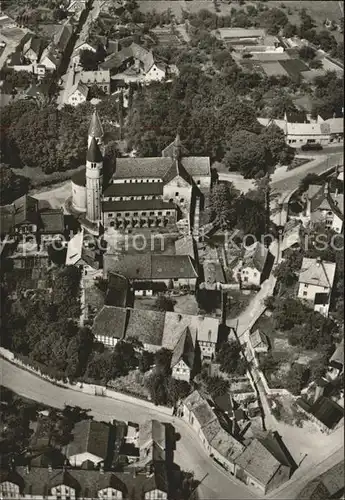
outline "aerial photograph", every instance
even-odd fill
[[[68,500],[345,500],[344,416],[344,2],[316,0],[1,0],[0,11],[0,462],[0,499]]]

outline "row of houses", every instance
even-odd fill
[[[344,136],[344,129],[343,116],[335,117],[324,119],[320,116],[315,120],[305,117],[295,122],[292,121],[285,112],[284,119],[258,118],[259,123],[265,127],[267,127],[273,124],[280,128],[284,133],[286,142],[290,147],[299,148],[306,144],[318,144],[323,146],[343,140]]]
[[[225,415],[218,409],[214,401],[208,397],[204,397],[199,391],[193,391],[181,404],[179,410],[180,415],[191,427],[209,455],[229,473],[259,493],[264,495],[268,492],[278,487],[289,479],[295,468],[295,464],[278,435],[274,433],[268,433],[253,439],[246,445],[229,433],[229,422]]]
[[[218,344],[220,323],[217,318],[159,311],[104,305],[94,319],[92,329],[97,341],[102,342],[106,347],[113,348],[120,340],[138,340],[143,344],[143,348],[151,352],[164,348],[172,350],[171,370],[174,378],[182,380],[190,381],[194,374],[199,360],[210,361],[215,357],[216,348]]]
[[[173,484],[169,470],[173,463],[173,434],[169,427],[156,420],[148,421],[141,425],[121,422],[111,425],[91,420],[84,420],[74,426],[70,443],[62,449],[62,453],[56,453],[47,447],[29,459],[27,465],[7,468],[0,471],[0,494],[2,498],[69,499],[81,499],[108,498],[142,500],[164,500],[175,497],[179,479],[175,474],[175,483]],[[113,464],[117,463],[122,460],[122,468],[115,471]],[[123,466],[132,462],[133,466]],[[39,421],[40,426],[43,417]]]

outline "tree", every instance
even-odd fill
[[[205,376],[204,379],[206,386],[207,392],[214,398],[218,396],[222,396],[224,394],[228,391],[230,385],[228,380],[222,377],[218,376]]]
[[[154,304],[153,309],[159,311],[166,311],[173,312],[174,310],[174,306],[177,302],[171,298],[164,295],[159,295],[156,300]]]
[[[310,61],[314,59],[316,55],[316,53],[314,49],[308,45],[303,45],[299,50],[299,54],[300,58],[306,61]]]
[[[261,176],[270,171],[274,164],[273,158],[270,151],[259,135],[245,130],[242,130],[234,133],[228,144],[228,150],[224,159],[225,164],[230,170],[239,172],[246,178],[253,178],[257,176]]]
[[[284,11],[277,8],[271,8],[268,13],[264,12],[258,16],[258,21],[259,25],[267,28],[269,34],[276,35],[278,34],[281,28],[284,28],[288,22],[288,18]]]
[[[153,354],[147,351],[142,351],[140,355],[138,360],[138,364],[140,372],[144,373],[150,370],[151,366],[153,363],[154,359]]]
[[[255,236],[258,240],[265,234],[266,224],[266,213],[265,202],[259,199],[250,199],[250,192],[245,195],[241,194],[236,201],[235,207],[237,219],[236,227],[246,235],[250,234]]]
[[[300,300],[290,297],[285,298],[287,299],[282,299],[277,302],[272,316],[274,320],[276,327],[281,330],[286,331],[291,329],[297,324],[301,325],[304,324],[307,312],[309,312],[309,308],[304,305]]]
[[[167,385],[168,397],[169,402],[173,405],[176,405],[177,402],[186,398],[190,394],[191,390],[191,386],[187,381],[179,380],[172,378],[170,378]]]
[[[0,164],[0,205],[5,205],[11,203],[15,200],[27,192],[29,187],[29,179],[14,173],[9,166],[4,164]]]
[[[154,354],[154,361],[156,365],[156,371],[163,374],[167,375],[170,374],[171,370],[171,364],[172,352],[165,348],[163,348],[159,350]]]
[[[284,260],[277,265],[273,272],[278,281],[282,283],[286,286],[290,286],[296,282],[298,278],[298,271],[300,270],[303,258],[303,254],[298,250],[296,251],[291,251]]]
[[[226,373],[243,375],[243,367],[239,363],[241,351],[241,347],[237,341],[231,341],[223,344],[219,350],[216,357],[217,362],[220,364],[220,369]]]
[[[233,226],[236,219],[236,215],[234,211],[233,203],[236,197],[235,189],[232,183],[220,183],[214,185],[212,189],[210,197],[211,215],[211,220],[221,224],[223,228],[224,227],[229,228]]]
[[[294,25],[288,22],[284,27],[283,30],[283,36],[287,38],[291,38],[296,35],[297,31],[297,27]]]
[[[98,70],[100,62],[103,62],[106,56],[106,52],[102,46],[98,45],[96,52],[89,50],[84,50],[80,51],[80,64],[85,71],[94,71]]]
[[[160,372],[153,372],[148,378],[146,382],[151,398],[154,404],[159,405],[164,405],[168,404],[169,399],[168,392],[166,386],[166,375]]]
[[[294,149],[287,145],[285,139],[284,132],[280,128],[273,124],[264,129],[260,135],[261,139],[266,145],[270,152],[272,157],[272,167],[279,163],[285,165],[289,165],[293,159],[295,154]],[[272,173],[272,169],[268,171]]]
[[[289,371],[286,376],[284,384],[286,389],[290,391],[294,395],[299,395],[304,386],[308,383],[309,378],[310,374],[309,369],[304,365],[298,363],[294,363],[291,367]]]
[[[276,370],[278,366],[278,362],[274,357],[272,353],[273,352],[270,352],[260,357],[260,368],[264,374],[268,377],[270,377]]]
[[[323,184],[323,180],[321,179],[319,175],[312,173],[308,173],[300,182],[299,187],[299,191],[301,194],[308,190],[308,189],[311,184],[315,184],[319,185]]]
[[[322,68],[323,65],[321,60],[317,59],[314,59],[309,62],[309,67],[312,69],[318,69]]]

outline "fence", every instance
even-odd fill
[[[120,401],[124,403],[137,405],[138,406],[144,406],[149,409],[171,416],[172,412],[171,408],[155,404],[144,399],[139,399],[124,393],[116,391],[105,386],[95,384],[81,383],[72,384],[60,380],[56,380],[46,375],[20,360],[15,357],[14,353],[6,349],[0,347],[0,356],[8,361],[24,370],[28,371],[39,377],[44,379],[57,386],[67,389],[97,396],[105,397]]]

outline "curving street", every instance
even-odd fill
[[[110,421],[117,419],[126,421],[130,420],[140,423],[153,418],[172,423],[177,431],[181,436],[181,440],[177,442],[177,448],[175,454],[175,462],[185,470],[194,471],[196,478],[200,480],[207,474],[207,476],[198,488],[199,498],[206,499],[250,500],[258,498],[242,484],[234,481],[207,456],[199,441],[189,427],[182,421],[157,410],[152,410],[140,404],[140,400],[135,404],[109,398],[90,395],[56,386],[12,364],[1,358],[1,371],[0,384],[12,390],[22,396],[56,408],[63,408],[65,404],[79,406],[89,410],[96,420]]]
[[[114,419],[129,420],[140,422],[153,418],[172,423],[182,439],[176,444],[175,461],[185,470],[194,471],[196,479],[200,479],[207,475],[198,489],[199,498],[206,500],[220,499],[235,500],[250,500],[258,497],[238,481],[231,478],[207,456],[199,441],[187,424],[177,418],[169,416],[157,409],[148,409],[139,399],[137,403],[131,403],[98,396],[90,395],[56,386],[47,381],[12,364],[1,358],[0,384],[12,390],[22,396],[61,409],[65,404],[76,405],[89,410],[96,420],[110,421]],[[268,498],[286,500],[297,498],[299,492],[307,482],[324,472],[343,459],[344,451],[343,443],[339,443],[339,448],[335,451],[330,449],[330,455],[318,463],[314,463],[306,468],[298,469],[290,481],[268,496]]]

